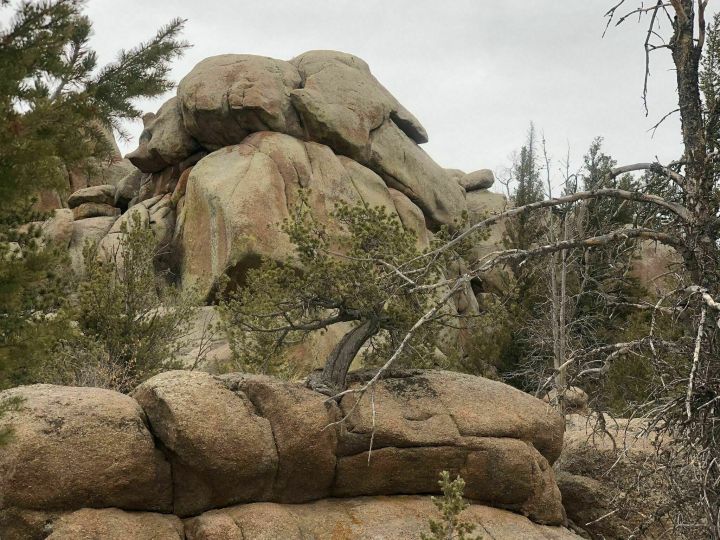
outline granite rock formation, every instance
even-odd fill
[[[21,397],[20,407],[4,416],[0,428],[11,428],[15,436],[0,454],[0,537],[10,540],[18,538],[119,538],[123,531],[136,531],[134,538],[236,538],[238,527],[249,538],[304,538],[299,531],[312,530],[317,538],[330,538],[333,530],[347,531],[343,538],[375,538],[384,529],[388,538],[401,538],[404,531],[423,531],[433,513],[427,494],[438,493],[438,475],[443,469],[465,477],[466,495],[473,503],[466,516],[499,532],[494,538],[516,538],[511,531],[533,531],[537,538],[573,538],[563,527],[565,514],[552,466],[562,447],[564,421],[541,401],[499,382],[451,372],[412,370],[395,372],[378,384],[375,397],[378,411],[372,454],[368,456],[372,419],[371,405],[366,398],[351,412],[350,402],[335,403],[297,383],[238,373],[216,376],[201,372],[173,371],[160,374],[140,385],[128,396],[108,390],[37,385],[0,392],[0,400]],[[367,374],[360,372],[351,376],[352,384],[361,384]],[[332,424],[349,413],[346,423]]]

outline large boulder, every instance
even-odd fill
[[[289,384],[267,376],[231,374],[220,377],[234,392],[242,392],[254,405],[258,414],[269,420],[278,454],[278,468],[273,485],[272,499],[281,502],[302,502],[326,497],[330,492],[336,473],[336,450],[337,442],[336,429],[327,429],[329,424],[337,419],[337,408],[327,403],[325,396],[298,385]]]
[[[173,469],[174,512],[181,516],[196,514],[205,510],[242,502],[261,501],[270,499],[278,461],[277,451],[269,421],[258,414],[252,402],[243,394],[234,392],[210,375],[200,372],[171,371],[156,376],[139,386],[132,394],[147,414],[154,433],[168,451]]]
[[[350,157],[366,156],[371,140],[371,132],[387,120],[392,119],[414,143],[424,143],[428,141],[427,133],[418,120],[394,98],[386,88],[373,76],[367,63],[355,56],[342,52],[326,50],[316,50],[303,53],[290,61],[298,70],[303,78],[303,87],[291,92],[291,99],[302,117],[314,139],[325,144]]]
[[[434,491],[437,477],[443,469],[462,476],[468,481],[467,495],[475,500],[513,508],[540,522],[557,523],[564,519],[560,496],[550,464],[556,460],[562,447],[564,425],[561,417],[533,397],[499,382],[447,372],[404,371],[378,384],[374,392],[374,404],[369,398],[358,402],[353,393],[345,395],[340,403],[343,414],[348,415],[347,424],[340,439],[338,467],[334,494],[338,496],[425,493]],[[354,373],[351,388],[359,386],[368,377]],[[415,474],[403,478],[402,470],[414,470]],[[367,449],[372,437],[374,448],[369,456]]]
[[[531,446],[515,439],[496,439],[484,437],[465,441],[466,446],[437,446],[406,448],[385,447],[339,459],[334,494],[341,497],[363,495],[387,495],[429,493],[437,491],[437,480],[441,472],[447,470],[454,477],[459,474],[467,483],[466,496],[476,501],[516,510],[537,522],[557,524],[564,521],[564,512],[552,469],[544,458]],[[402,471],[414,471],[410,476]]]
[[[173,97],[163,104],[157,113],[148,113],[143,118],[144,129],[139,139],[139,147],[131,153],[127,157],[132,164],[143,172],[150,173],[158,172],[167,167],[178,163],[200,149],[198,144],[185,129],[180,108],[180,101],[177,97]]]
[[[112,391],[94,388],[79,388],[48,385],[34,385],[0,392],[0,401],[16,398],[21,400],[19,407],[3,416],[0,428],[10,428],[13,433],[12,441],[0,451],[0,510],[9,508],[71,510],[87,507],[116,507],[125,509],[168,512],[172,510],[172,494],[170,466],[156,446],[153,437],[148,429],[146,416],[137,403],[129,397]]]
[[[493,172],[488,169],[481,169],[461,176],[456,176],[457,180],[467,193],[468,192],[484,189],[489,189],[493,185],[495,180]]]
[[[251,134],[266,131],[280,133],[330,146],[336,154],[346,156],[377,173],[388,185],[402,192],[421,208],[430,226],[451,225],[465,209],[462,187],[448,176],[417,144],[427,141],[427,134],[421,124],[374,78],[365,62],[349,54],[332,51],[309,51],[287,62],[253,55],[220,55],[203,60],[180,82],[177,96],[164,104],[156,115],[145,116],[145,127],[138,149],[127,157],[142,171],[155,173],[185,160],[200,149],[213,150],[245,142]]]
[[[410,140],[404,132],[392,121],[387,121],[373,131],[369,158],[366,165],[377,172],[389,186],[402,192],[423,210],[429,226],[434,229],[441,225],[454,226],[466,208],[464,193],[461,187],[449,179],[442,168],[419,146]]]
[[[405,496],[385,497],[380,496],[349,499],[329,499],[305,504],[285,505],[270,503],[258,503],[232,507],[208,512],[185,522],[186,540],[233,540],[243,538],[258,540],[302,540],[307,538],[355,540],[406,540],[430,533],[428,519],[441,520],[441,516],[429,497],[417,496]],[[565,528],[539,525],[522,516],[507,511],[472,503],[460,516],[461,520],[476,525],[475,536],[497,540],[535,539],[540,540],[575,540],[581,538]]]
[[[335,152],[348,156],[375,171],[391,187],[401,191],[423,210],[430,225],[452,224],[465,207],[462,189],[446,175],[445,170],[435,163],[417,144],[427,142],[427,133],[417,119],[406,109],[377,81],[364,61],[352,55],[335,51],[309,51],[291,60],[302,76],[304,83],[302,88],[291,91],[291,99],[302,120],[310,139],[330,146]]]
[[[529,443],[551,464],[558,458],[563,446],[564,421],[560,415],[541,401],[532,396],[498,381],[446,371],[405,370],[396,372],[393,377],[380,381],[374,392],[376,403],[382,402],[384,413],[375,417],[374,430],[374,447],[421,447],[431,445],[457,445],[470,438],[490,437],[515,439]],[[341,401],[341,408],[346,414],[351,412],[347,424],[347,431],[366,449],[373,431],[373,418],[372,403],[365,398],[353,409],[356,399],[353,394],[347,394]],[[353,372],[349,377],[350,388],[354,388],[364,383],[373,372]]]
[[[178,97],[185,126],[190,134],[207,149],[212,150],[242,142],[249,134],[260,131],[273,131],[303,137],[303,128],[290,100],[290,91],[301,86],[301,77],[296,68],[287,62],[260,56],[227,54],[208,58],[200,62],[181,81],[178,87]]]
[[[353,204],[362,200],[373,206],[382,206],[395,214],[395,203],[383,180],[370,170],[347,158],[335,155],[326,145],[304,142],[290,136],[269,132],[259,132],[248,137],[242,144],[221,149],[205,157],[193,167],[188,179],[182,213],[179,217],[176,236],[183,287],[195,286],[208,294],[222,274],[228,274],[237,283],[242,283],[247,270],[258,265],[262,257],[284,261],[293,254],[293,248],[286,234],[280,230],[280,225],[288,218],[298,201],[300,188],[308,190],[308,200],[313,217],[327,226],[331,234],[338,233],[340,229],[330,216],[338,202]],[[418,218],[412,225],[423,225]],[[416,235],[423,236],[424,226]]]

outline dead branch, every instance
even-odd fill
[[[684,241],[677,237],[651,229],[640,228],[630,229],[623,228],[605,234],[583,239],[562,241],[525,250],[513,249],[494,252],[490,260],[472,272],[474,277],[505,261],[540,256],[570,249],[599,247],[610,243],[634,238],[638,238],[655,240],[678,249],[682,249],[686,246]]]
[[[668,118],[673,114],[678,113],[681,109],[677,108],[672,110],[664,115],[659,121],[647,131],[652,133],[651,137],[654,137],[655,133],[661,124]],[[661,45],[663,46],[658,46],[653,49],[670,47],[666,45]]]
[[[678,186],[683,187],[686,179],[681,175],[671,169],[656,162],[648,163],[638,163],[614,168],[612,171],[612,178],[624,173],[642,170],[647,170],[664,175],[674,181]],[[658,204],[656,201],[652,201]]]
[[[577,192],[570,195],[540,201],[501,212],[476,223],[451,240],[434,250],[421,254],[418,258],[435,256],[448,250],[475,233],[498,222],[508,218],[527,213],[543,208],[553,207],[601,197],[607,197],[654,204],[670,211],[684,221],[693,221],[692,213],[685,207],[679,204],[668,201],[658,196],[639,192],[635,192],[612,188],[601,188],[601,189]],[[613,176],[632,170],[654,169],[659,165],[654,163],[639,163],[632,165],[613,169]],[[411,262],[415,262],[414,258]]]
[[[685,403],[688,422],[692,416],[692,408],[691,406],[695,377],[700,359],[700,355],[705,323],[707,309],[704,305],[701,311],[695,343],[692,366],[688,382],[688,386]]]

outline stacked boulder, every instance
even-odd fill
[[[490,214],[502,212],[508,208],[508,202],[505,196],[489,191],[495,181],[494,175],[492,171],[488,169],[482,169],[463,175],[461,171],[451,170],[455,178],[466,192],[466,201],[469,221],[474,224],[485,218]]]
[[[87,243],[99,244],[102,257],[113,257],[117,252],[122,234],[130,227],[139,226],[150,228],[154,234],[158,248],[168,246],[172,237],[175,225],[175,206],[171,201],[171,194],[158,195],[142,201],[132,206],[132,211],[123,213],[127,209],[129,201],[122,199],[129,186],[135,184],[139,189],[141,180],[145,175],[136,170],[128,174],[116,184],[101,184],[78,189],[67,198],[67,208],[55,209],[51,218],[42,224],[42,237],[56,245],[68,249],[73,269],[80,276],[84,271],[83,249]]]
[[[143,118],[144,128],[137,149],[126,157],[137,168],[112,185],[97,186],[74,193],[68,202],[77,221],[98,220],[77,228],[93,230],[76,234],[70,250],[80,251],[85,240],[101,241],[102,236],[117,234],[98,218],[114,218],[136,206],[162,201],[164,215],[160,243],[169,242],[173,270],[183,287],[196,287],[209,297],[223,274],[240,283],[247,269],[256,265],[261,256],[284,260],[292,249],[277,225],[290,216],[300,190],[307,190],[313,217],[333,228],[330,214],[338,202],[353,204],[362,200],[388,209],[426,245],[432,232],[441,225],[452,226],[467,209],[466,190],[475,189],[475,183],[464,187],[427,155],[418,144],[428,141],[424,127],[374,77],[366,63],[353,55],[333,51],[310,51],[288,61],[250,55],[221,55],[201,61],[179,84],[177,95]]]
[[[151,229],[164,256],[160,262],[183,288],[197,291],[211,303],[224,276],[236,284],[243,284],[246,272],[265,257],[284,262],[294,250],[279,224],[290,217],[303,190],[314,218],[332,232],[340,228],[331,215],[338,203],[382,206],[416,236],[419,247],[426,247],[438,226],[454,226],[469,209],[471,221],[477,217],[477,194],[491,198],[492,171],[483,170],[467,175],[441,168],[419,146],[428,139],[424,127],[375,79],[366,63],[353,55],[332,51],[310,51],[288,61],[250,55],[221,55],[199,62],[180,83],[176,94],[153,113],[145,114],[138,148],[120,163],[133,165],[121,179],[79,189],[67,199],[69,210],[60,210],[54,219],[71,220],[71,234],[59,242],[68,248],[76,273],[83,274],[83,251],[87,241],[99,245],[99,257],[115,260],[124,234],[132,225]],[[456,311],[464,315],[476,315],[479,307],[469,285],[454,298]],[[331,350],[343,333],[319,334],[315,348],[319,351]],[[462,267],[447,272],[463,272]]]
[[[501,383],[451,372],[411,370],[392,373],[375,387],[374,404],[366,397],[356,407],[352,393],[336,403],[298,384],[243,374],[214,375],[188,371],[165,372],[143,383],[129,397],[109,390],[36,385],[0,392],[0,399],[21,398],[20,406],[3,417],[1,427],[13,430],[13,438],[0,454],[0,537],[4,540],[24,539],[127,538],[145,539],[322,538],[412,538],[428,530],[427,518],[438,517],[427,494],[439,493],[438,476],[443,469],[466,480],[465,496],[473,502],[464,517],[498,540],[514,538],[576,538],[561,526],[566,519],[552,467],[562,448],[564,420],[541,401]],[[351,389],[365,383],[369,376],[362,373],[351,375]]]
[[[114,217],[120,215],[120,209],[114,206],[115,186],[109,184],[84,188],[77,191],[70,195],[67,202],[68,206],[72,211],[74,220],[80,220],[88,218],[105,216]]]

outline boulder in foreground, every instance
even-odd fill
[[[81,388],[46,385],[33,385],[1,392],[0,400],[16,397],[22,400],[17,410],[11,411],[2,418],[2,424],[13,429],[13,439],[0,451],[0,509],[11,507],[41,510],[47,509],[72,510],[88,507],[115,507],[131,510],[170,512],[172,508],[171,472],[169,464],[160,450],[156,449],[153,437],[147,426],[145,414],[136,401],[129,397],[113,391],[95,388]]]
[[[265,502],[298,504],[334,497],[392,496],[439,494],[438,476],[443,469],[466,480],[465,496],[479,503],[510,509],[539,524],[564,524],[565,516],[552,467],[562,444],[564,421],[547,404],[502,383],[446,371],[399,370],[389,373],[375,388],[376,425],[372,453],[368,455],[372,430],[372,408],[366,396],[353,411],[352,394],[338,403],[297,383],[239,373],[218,376],[196,371],[168,371],[149,379],[128,396],[102,389],[34,385],[0,393],[0,400],[15,396],[25,399],[18,410],[3,417],[2,424],[15,430],[15,437],[0,454],[0,532],[7,523],[22,523],[36,512],[54,512],[61,516],[87,507],[171,513],[184,519],[231,505]],[[350,375],[350,385],[362,384],[369,374],[362,372]],[[93,522],[94,513],[80,522]],[[346,423],[333,424],[347,414]]]
[[[353,499],[330,499],[299,505],[284,505],[269,503],[257,503],[208,512],[185,522],[187,540],[231,540],[243,538],[259,540],[263,539],[304,540],[308,538],[327,540],[335,539],[352,540],[405,540],[419,538],[422,533],[429,534],[428,518],[439,519],[439,513],[428,496],[396,496],[392,497],[365,497]],[[578,536],[564,528],[538,525],[522,516],[503,510],[473,504],[461,514],[461,519],[476,525],[474,533],[482,538],[501,540],[535,539],[540,540],[577,540]]]

